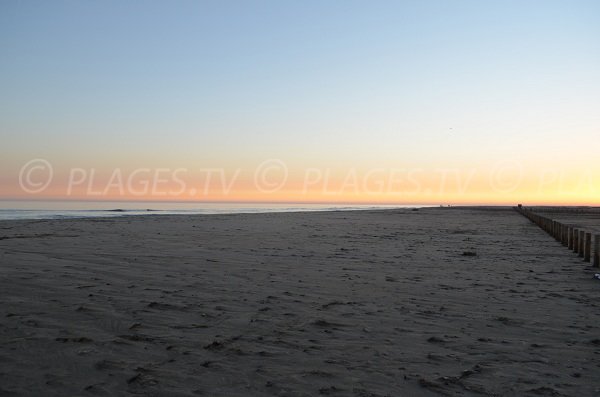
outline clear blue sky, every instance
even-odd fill
[[[409,1],[31,1],[2,1],[0,7],[0,128],[5,166],[13,169],[26,158],[40,155],[90,161],[106,161],[106,150],[119,159],[152,154],[158,163],[171,165],[174,158],[203,158],[226,163],[274,156],[299,162],[312,160],[318,165],[362,163],[375,167],[380,160],[388,166],[399,158],[416,162],[428,159],[451,162],[467,157],[477,162],[510,151],[518,156],[515,142],[525,143],[527,148],[542,140],[544,151],[555,153],[575,136],[587,140],[599,138],[600,76],[600,1]]]

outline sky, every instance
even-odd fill
[[[600,204],[600,2],[596,1],[267,1],[6,1],[0,3],[0,199],[135,200],[369,203],[380,204]]]

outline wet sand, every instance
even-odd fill
[[[163,396],[453,396],[472,395],[591,396],[600,394],[600,280],[594,279],[592,268],[512,209],[430,208],[416,211],[396,210],[190,216],[148,216],[70,220],[0,221],[0,396],[134,395]]]

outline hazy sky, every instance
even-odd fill
[[[0,3],[0,120],[1,155],[0,198],[88,198],[91,186],[103,198],[142,198],[146,199],[461,203],[559,202],[600,204],[600,2],[595,1],[412,1],[162,1],[4,1]],[[44,159],[53,166],[53,181],[40,193],[29,193],[22,188],[23,166],[32,159]],[[183,187],[161,195],[118,187],[140,167],[144,169],[135,176],[156,178],[158,168],[169,181],[158,184]],[[205,192],[207,169],[222,169],[228,192],[214,182]],[[261,174],[263,163],[280,167]],[[44,179],[41,168],[28,176]],[[183,185],[172,179],[176,168]]]

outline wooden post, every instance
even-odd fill
[[[557,222],[557,241],[561,243],[562,244],[563,239],[562,224],[559,222]]]
[[[578,251],[579,257],[584,257],[585,239],[585,231],[581,230],[580,229],[579,236],[579,247]]]
[[[578,253],[579,247],[579,230],[575,228],[573,232],[573,251],[574,253]]]
[[[595,235],[594,242],[594,257],[593,266],[596,267],[600,267],[600,235]]]
[[[589,262],[591,261],[591,241],[592,243],[591,237],[591,233],[586,233],[585,236],[585,240],[584,257],[584,261]]]
[[[573,227],[569,226],[568,229],[568,249],[573,250],[573,234],[574,230]]]
[[[559,222],[558,235],[558,240],[563,246],[564,244],[564,232],[562,223]]]
[[[568,246],[568,229],[567,225],[563,224],[561,224],[562,232],[562,242],[563,246]]]

